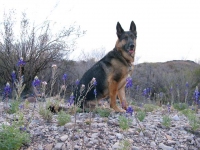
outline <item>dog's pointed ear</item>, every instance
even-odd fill
[[[136,26],[134,22],[132,20],[130,27],[130,31],[134,33],[135,35],[137,33],[136,28]]]
[[[124,31],[119,22],[117,22],[116,31],[117,29],[117,35],[119,39],[120,37]]]

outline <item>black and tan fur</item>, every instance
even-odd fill
[[[122,112],[127,109],[127,104],[126,100],[125,93],[126,78],[133,73],[133,64],[135,55],[137,34],[136,27],[135,23],[132,21],[130,26],[130,30],[125,32],[118,21],[116,28],[117,32],[117,36],[118,38],[114,49],[107,54],[84,74],[80,81],[79,85],[76,91],[75,92],[75,102],[77,102],[80,95],[80,88],[82,84],[84,84],[86,88],[85,89],[86,92],[88,85],[94,76],[95,79],[96,77],[97,84],[96,89],[97,93],[97,97],[95,97],[99,100],[106,97],[110,96],[110,107],[114,109],[117,112]],[[92,101],[95,100],[94,89],[91,89],[87,94],[83,92],[83,96],[85,94],[84,102]],[[123,107],[123,109],[119,108],[116,104],[116,101],[117,95]]]

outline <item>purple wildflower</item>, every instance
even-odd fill
[[[79,85],[80,81],[77,79],[75,83],[77,87]]]
[[[14,81],[15,83],[16,78],[16,74],[14,70],[11,75],[13,83]]]
[[[147,94],[147,92],[146,87],[143,91],[143,94],[141,95],[146,96]]]
[[[189,84],[190,83],[186,82],[186,88],[189,88]]]
[[[198,104],[200,92],[198,91],[198,87],[196,87],[194,94],[195,99],[195,103]]]
[[[96,78],[93,77],[91,81],[91,85],[92,83],[95,87],[97,84]]]
[[[73,93],[72,93],[68,101],[68,102],[71,106],[74,102],[74,97]]]
[[[11,88],[9,83],[7,81],[7,83],[4,89],[3,96],[4,98],[9,96],[11,93]]]
[[[129,106],[126,111],[126,113],[130,114],[132,117],[133,111],[133,110],[132,106]]]
[[[126,79],[126,88],[129,88],[133,86],[132,79],[133,78],[129,77]]]
[[[95,98],[97,95],[97,91],[95,87],[94,92]]]
[[[32,84],[34,87],[40,86],[41,81],[39,80],[37,76],[36,76],[33,81]]]
[[[67,74],[64,74],[62,78],[65,82],[67,78]]]
[[[172,85],[170,88],[170,93],[172,93],[173,89]]]
[[[25,63],[22,57],[21,57],[18,62],[17,65],[18,66],[24,66],[25,64]]]

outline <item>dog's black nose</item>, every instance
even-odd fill
[[[133,49],[134,48],[134,44],[130,44],[129,48],[130,46],[130,49]]]

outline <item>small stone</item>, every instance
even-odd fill
[[[52,150],[53,146],[53,143],[46,145],[44,149],[45,150]]]
[[[55,150],[61,150],[64,143],[56,143],[55,148],[54,146]]]
[[[151,147],[156,147],[156,144],[153,140],[150,144]]]
[[[114,134],[116,135],[118,139],[123,139],[124,135],[123,137],[123,134],[119,133]]]
[[[68,136],[69,135],[65,135],[61,137],[60,136],[60,140],[64,142],[65,141],[67,140]]]
[[[166,145],[162,143],[159,144],[159,148],[161,148],[163,150],[176,150],[174,148]]]
[[[181,119],[177,116],[179,115],[175,115],[171,118],[175,121],[179,121]]]

